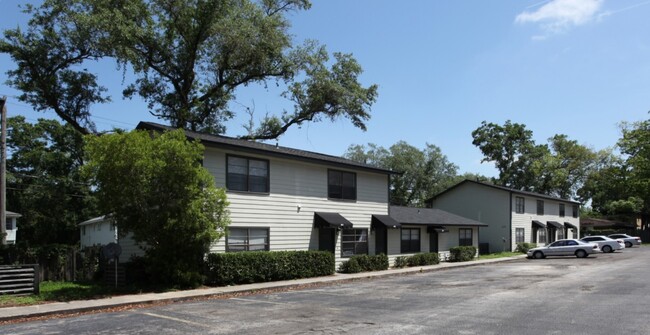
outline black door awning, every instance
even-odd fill
[[[427,228],[427,232],[430,233],[436,232],[437,233],[445,233],[449,232],[449,229],[444,226],[438,225],[428,225]]]
[[[574,229],[578,229],[578,227],[568,222],[564,222],[564,224],[567,228]]]
[[[314,223],[317,228],[329,228],[348,229],[353,227],[353,224],[338,213],[328,212],[314,212]]]
[[[546,228],[546,225],[540,221],[536,220],[533,220],[532,223],[533,227],[537,226],[539,228]]]
[[[388,228],[391,229],[397,229],[401,228],[401,224],[388,215],[372,215],[371,221],[371,225],[373,226],[378,225],[383,225]]]
[[[560,229],[564,227],[563,224],[555,221],[547,221],[547,224],[556,228]]]

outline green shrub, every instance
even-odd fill
[[[408,264],[408,256],[399,256],[395,258],[394,263],[394,267],[397,268],[402,268],[407,266]]]
[[[335,265],[334,254],[326,251],[280,251],[270,252],[254,251],[248,252],[208,254],[207,263],[207,275],[206,284],[216,286],[253,283],[295,279],[331,275],[335,272]]]
[[[367,255],[361,255],[353,256],[348,260],[343,262],[339,268],[339,272],[344,273],[354,273],[370,271],[377,271],[384,270],[388,269],[389,265],[388,257],[382,253],[378,255],[371,256]]]
[[[476,254],[476,247],[472,246],[461,246],[455,247],[450,248],[450,262],[460,262],[469,261],[473,260]]]
[[[421,253],[408,257],[407,261],[407,265],[410,267],[415,266],[419,266],[434,265],[439,263],[440,261],[438,253],[433,252],[431,253]]]
[[[531,249],[536,247],[537,246],[536,243],[533,243],[523,242],[521,243],[517,243],[517,245],[515,251],[515,252],[526,253]]]

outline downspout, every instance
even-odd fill
[[[507,240],[509,247],[509,252],[513,250],[512,247],[511,237],[512,235],[512,205],[513,207],[512,200],[513,193],[514,192],[510,191],[509,211],[509,228],[508,230],[509,234]]]

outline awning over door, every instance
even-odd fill
[[[564,222],[564,224],[566,227],[567,228],[574,229],[578,229],[578,227],[568,222]]]
[[[397,229],[401,228],[401,224],[388,215],[372,215],[371,224],[372,226],[381,225],[385,226],[386,228],[393,229]]]
[[[445,233],[449,232],[449,229],[444,226],[438,225],[428,225],[427,228],[427,232],[430,233],[436,232],[437,233]]]
[[[547,224],[556,228],[560,229],[564,227],[563,224],[555,221],[547,221]]]
[[[533,220],[532,222],[532,226],[535,227],[542,228],[546,228],[546,225],[540,221],[536,220]]]
[[[314,223],[317,228],[327,228],[348,229],[353,227],[353,224],[338,213],[326,212],[314,212]]]

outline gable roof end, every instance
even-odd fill
[[[426,200],[426,202],[430,202],[434,200],[438,197],[458,187],[467,183],[471,183],[482,186],[513,193],[523,195],[539,198],[553,200],[561,202],[565,202],[575,204],[579,206],[580,202],[572,200],[556,197],[534,192],[518,190],[516,189],[477,181],[469,179],[466,179],[452,186],[432,197]]]

